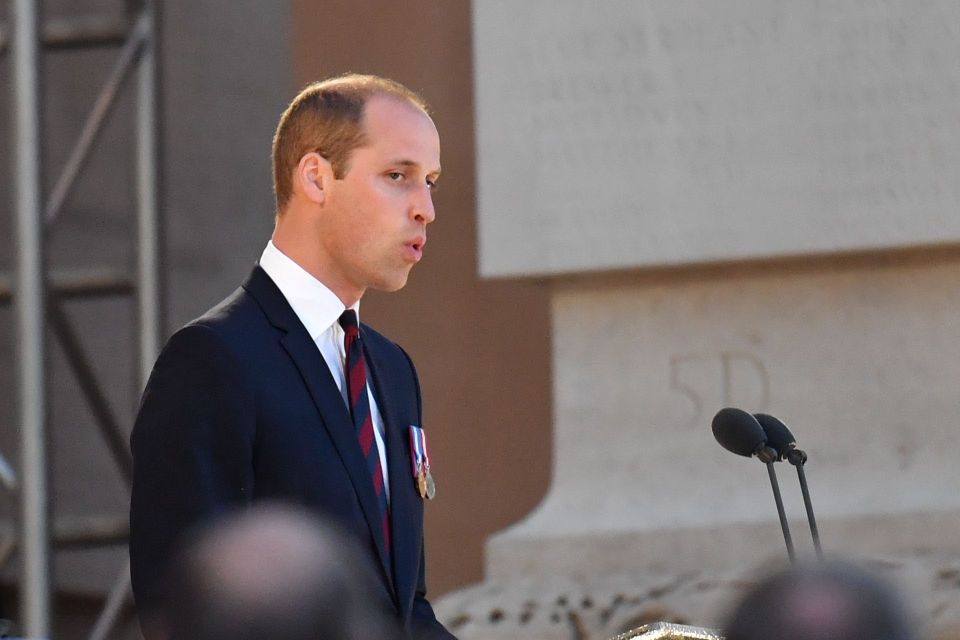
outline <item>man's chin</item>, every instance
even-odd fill
[[[395,292],[400,290],[407,284],[408,278],[408,274],[400,278],[385,280],[370,287],[375,290],[387,293]]]

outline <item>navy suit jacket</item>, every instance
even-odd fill
[[[392,554],[386,554],[375,494],[348,409],[315,343],[270,277],[258,265],[241,288],[223,302],[173,335],[164,347],[146,387],[131,438],[134,461],[130,539],[132,584],[138,609],[147,612],[162,601],[161,575],[186,530],[212,516],[265,498],[295,502],[339,523],[366,549],[382,588],[383,604],[394,610],[412,638],[453,638],[437,621],[425,594],[422,501],[411,474],[408,426],[422,424],[420,388],[412,361],[401,348],[365,325],[361,329],[370,378],[384,422],[390,486]]]

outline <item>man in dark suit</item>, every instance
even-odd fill
[[[357,320],[359,302],[366,289],[399,290],[422,255],[426,226],[435,219],[431,192],[440,174],[439,137],[422,99],[397,83],[377,77],[350,75],[307,86],[282,115],[273,143],[274,178],[277,206],[275,231],[252,274],[234,294],[172,336],[161,353],[146,388],[131,439],[134,461],[130,550],[134,595],[146,637],[151,639],[151,611],[163,608],[165,567],[189,528],[264,498],[301,504],[339,523],[359,541],[381,588],[377,597],[396,614],[411,638],[451,639],[425,598],[423,512],[425,460],[417,456],[422,416],[419,382],[410,357],[397,345]]]

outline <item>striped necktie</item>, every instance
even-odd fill
[[[348,308],[338,319],[345,333],[346,375],[349,408],[360,446],[371,478],[378,503],[384,539],[388,552],[391,546],[391,533],[388,506],[379,452],[374,435],[374,428],[370,405],[367,393],[367,369],[356,313]]]

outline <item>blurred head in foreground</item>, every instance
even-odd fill
[[[849,564],[826,563],[787,570],[764,579],[750,591],[735,609],[725,625],[724,638],[728,640],[915,640],[913,626],[903,603],[891,588],[874,576]]]
[[[353,542],[306,513],[288,506],[261,506],[224,518],[200,532],[178,557],[169,576],[170,601],[159,622],[169,640],[239,640],[271,638],[290,640],[392,639],[397,637],[388,617],[376,605],[368,587],[370,577],[367,565],[354,550]]]

